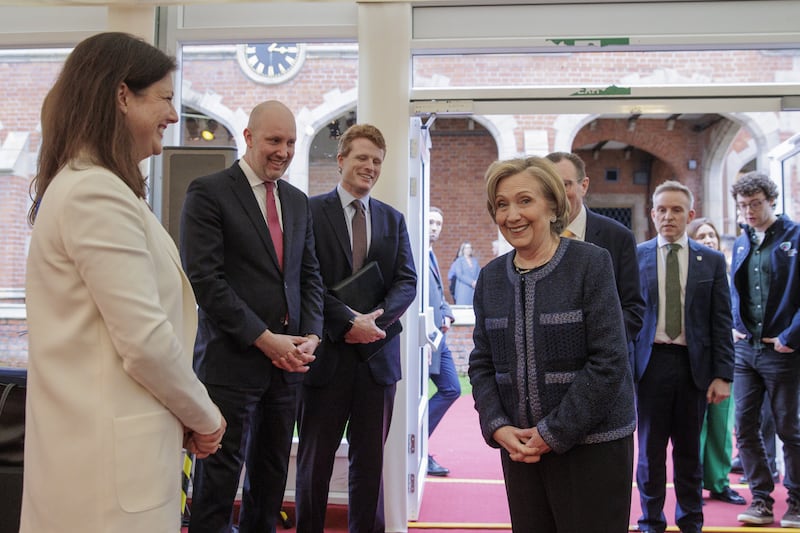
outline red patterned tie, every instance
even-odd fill
[[[267,192],[266,197],[267,222],[271,237],[277,256],[279,265],[282,271],[283,265],[283,237],[279,219],[273,190],[277,184],[273,182],[265,182]]]

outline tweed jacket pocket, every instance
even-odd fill
[[[485,318],[485,328],[490,345],[493,362],[498,372],[508,372],[511,360],[515,357],[513,350],[513,346],[510,346],[507,336],[508,322],[508,317],[502,317],[500,318]]]
[[[582,366],[586,356],[586,348],[584,315],[581,309],[549,313],[543,313],[539,314],[538,326],[540,333],[539,339],[544,350],[538,355],[544,363],[546,372],[559,372],[576,370]],[[559,382],[565,382],[562,378]]]
[[[495,372],[495,380],[500,398],[502,404],[507,413],[514,413],[517,405],[516,396],[516,390],[513,384],[513,380],[511,374],[508,372]]]

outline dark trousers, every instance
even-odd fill
[[[330,382],[324,387],[303,386],[298,417],[299,439],[296,492],[297,533],[323,533],[330,482],[336,453],[346,426],[347,432],[349,468],[348,477],[349,487],[348,520],[350,533],[379,533],[385,531],[382,469],[384,446],[389,431],[396,389],[396,385],[380,385],[373,379],[367,363],[361,361],[355,353],[341,353],[339,364]]]
[[[755,347],[745,340],[735,343],[736,358],[734,371],[737,437],[740,458],[753,498],[763,500],[771,504],[773,500],[770,495],[775,488],[760,431],[762,419],[762,405],[766,397],[770,404],[777,434],[784,443],[785,476],[784,481],[790,499],[800,503],[800,358],[797,353],[785,354],[776,352],[770,345]]]
[[[435,374],[430,374],[430,378],[437,387],[437,392],[429,399],[428,436],[432,434],[450,407],[461,396],[461,388],[451,352],[446,342],[446,338],[443,338],[440,345],[440,364],[439,373]]]
[[[227,533],[231,531],[233,507],[239,484],[243,463],[246,468],[239,519],[239,533],[275,533],[285,489],[296,411],[296,397],[298,385],[286,383],[282,376],[275,370],[271,384],[265,389],[250,389],[238,387],[207,385],[210,396],[220,409],[227,422],[227,428],[222,441],[222,448],[215,454],[196,462],[194,477],[189,532],[194,533]]]
[[[765,393],[762,405],[760,431],[768,464],[771,472],[777,472],[776,453],[777,448],[775,423],[768,396]],[[736,446],[738,456],[738,440]],[[734,397],[730,398],[733,402]]]
[[[634,447],[632,435],[615,441],[588,445],[579,445],[562,454],[550,453],[543,455],[540,462],[529,464],[511,461],[506,451],[501,448],[501,458],[513,532],[521,533],[623,533],[628,531],[632,485]],[[602,490],[598,490],[598,480],[602,480]]]
[[[672,440],[673,449],[674,483],[677,502],[674,520],[682,533],[700,533],[703,524],[702,503],[702,467],[700,459],[700,433],[706,406],[706,391],[700,391],[694,386],[687,349],[676,345],[655,345],[653,349],[649,364],[637,386],[638,432],[639,455],[637,467],[637,481],[642,512],[639,522],[640,530],[661,533],[665,531],[667,523],[663,510],[666,493],[666,457],[668,442]]]

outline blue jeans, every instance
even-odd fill
[[[744,471],[748,478],[753,499],[761,499],[771,504],[775,502],[770,495],[775,488],[760,432],[762,405],[765,395],[770,404],[775,422],[776,432],[784,444],[784,459],[786,471],[784,481],[790,500],[800,502],[800,353],[778,353],[769,345],[755,347],[744,339],[735,344],[734,396],[736,411],[737,443]]]
[[[429,401],[429,422],[428,435],[430,436],[438,425],[449,408],[460,396],[461,392],[460,384],[453,360],[451,351],[447,345],[446,340],[443,338],[440,345],[440,372],[437,374],[431,374],[430,377],[436,386],[437,391]]]

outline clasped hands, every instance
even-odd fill
[[[203,434],[197,433],[187,428],[184,428],[184,435],[183,446],[189,454],[193,454],[198,458],[202,459],[217,452],[221,447],[221,441],[227,427],[227,423],[224,417],[220,414],[221,422],[219,427],[215,432],[208,434]]]
[[[254,343],[271,361],[273,365],[288,372],[306,373],[309,369],[308,365],[315,360],[314,352],[321,341],[316,335],[310,335],[306,337],[282,334],[276,334],[267,330],[258,337]]]
[[[535,463],[540,461],[541,456],[551,451],[550,446],[543,440],[536,427],[523,429],[508,425],[499,428],[494,432],[493,437],[509,454],[510,459],[516,462]]]
[[[378,309],[370,313],[364,314],[353,311],[355,316],[353,320],[353,325],[350,330],[346,333],[344,339],[346,343],[353,344],[366,344],[380,340],[386,337],[386,332],[376,325],[376,319],[384,313],[384,309]]]

